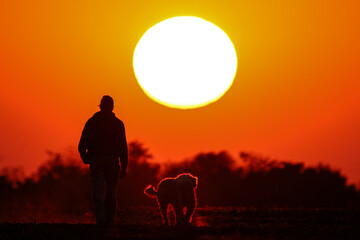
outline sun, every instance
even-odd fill
[[[183,16],[181,17],[174,17],[163,21],[155,25],[145,32],[139,41],[134,51],[133,62],[134,71],[139,84],[148,97],[159,103],[171,108],[190,109],[204,106],[216,101],[223,96],[233,83],[237,68],[237,58],[235,49],[231,41],[224,31],[215,25],[198,17]]]

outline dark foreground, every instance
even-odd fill
[[[133,208],[119,212],[117,223],[113,226],[102,227],[91,223],[92,219],[86,215],[74,214],[70,215],[62,221],[56,213],[46,220],[44,215],[35,219],[26,218],[15,220],[8,219],[6,223],[0,223],[0,239],[101,239],[246,239],[321,239],[360,239],[360,210],[328,209],[254,209],[232,208],[201,208],[196,211],[191,226],[179,227],[174,226],[166,227],[161,225],[161,220],[157,208]]]

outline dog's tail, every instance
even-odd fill
[[[157,197],[158,192],[157,194],[157,192],[152,185],[148,185],[144,190],[144,192],[149,198],[153,198]]]

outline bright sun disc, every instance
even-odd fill
[[[209,22],[197,17],[174,17],[161,22],[153,26],[142,36],[135,49],[133,59],[133,65],[135,74],[138,81],[143,90],[151,99],[168,107],[186,109],[201,107],[213,102],[221,98],[231,86],[236,73],[237,65],[237,59],[234,47],[228,36],[220,28]]]

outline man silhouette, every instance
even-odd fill
[[[110,96],[106,95],[102,97],[100,105],[100,111],[96,113],[86,122],[78,147],[79,152],[82,159],[85,164],[90,164],[90,177],[92,189],[92,194],[96,219],[97,224],[113,224],[116,210],[116,195],[115,193],[118,175],[122,178],[126,176],[126,172],[128,160],[128,151],[124,125],[122,121],[116,117],[113,111],[114,104],[113,100]],[[106,185],[106,193],[104,199],[104,185]],[[119,165],[119,157],[121,164],[121,170],[119,175],[120,166]]]

